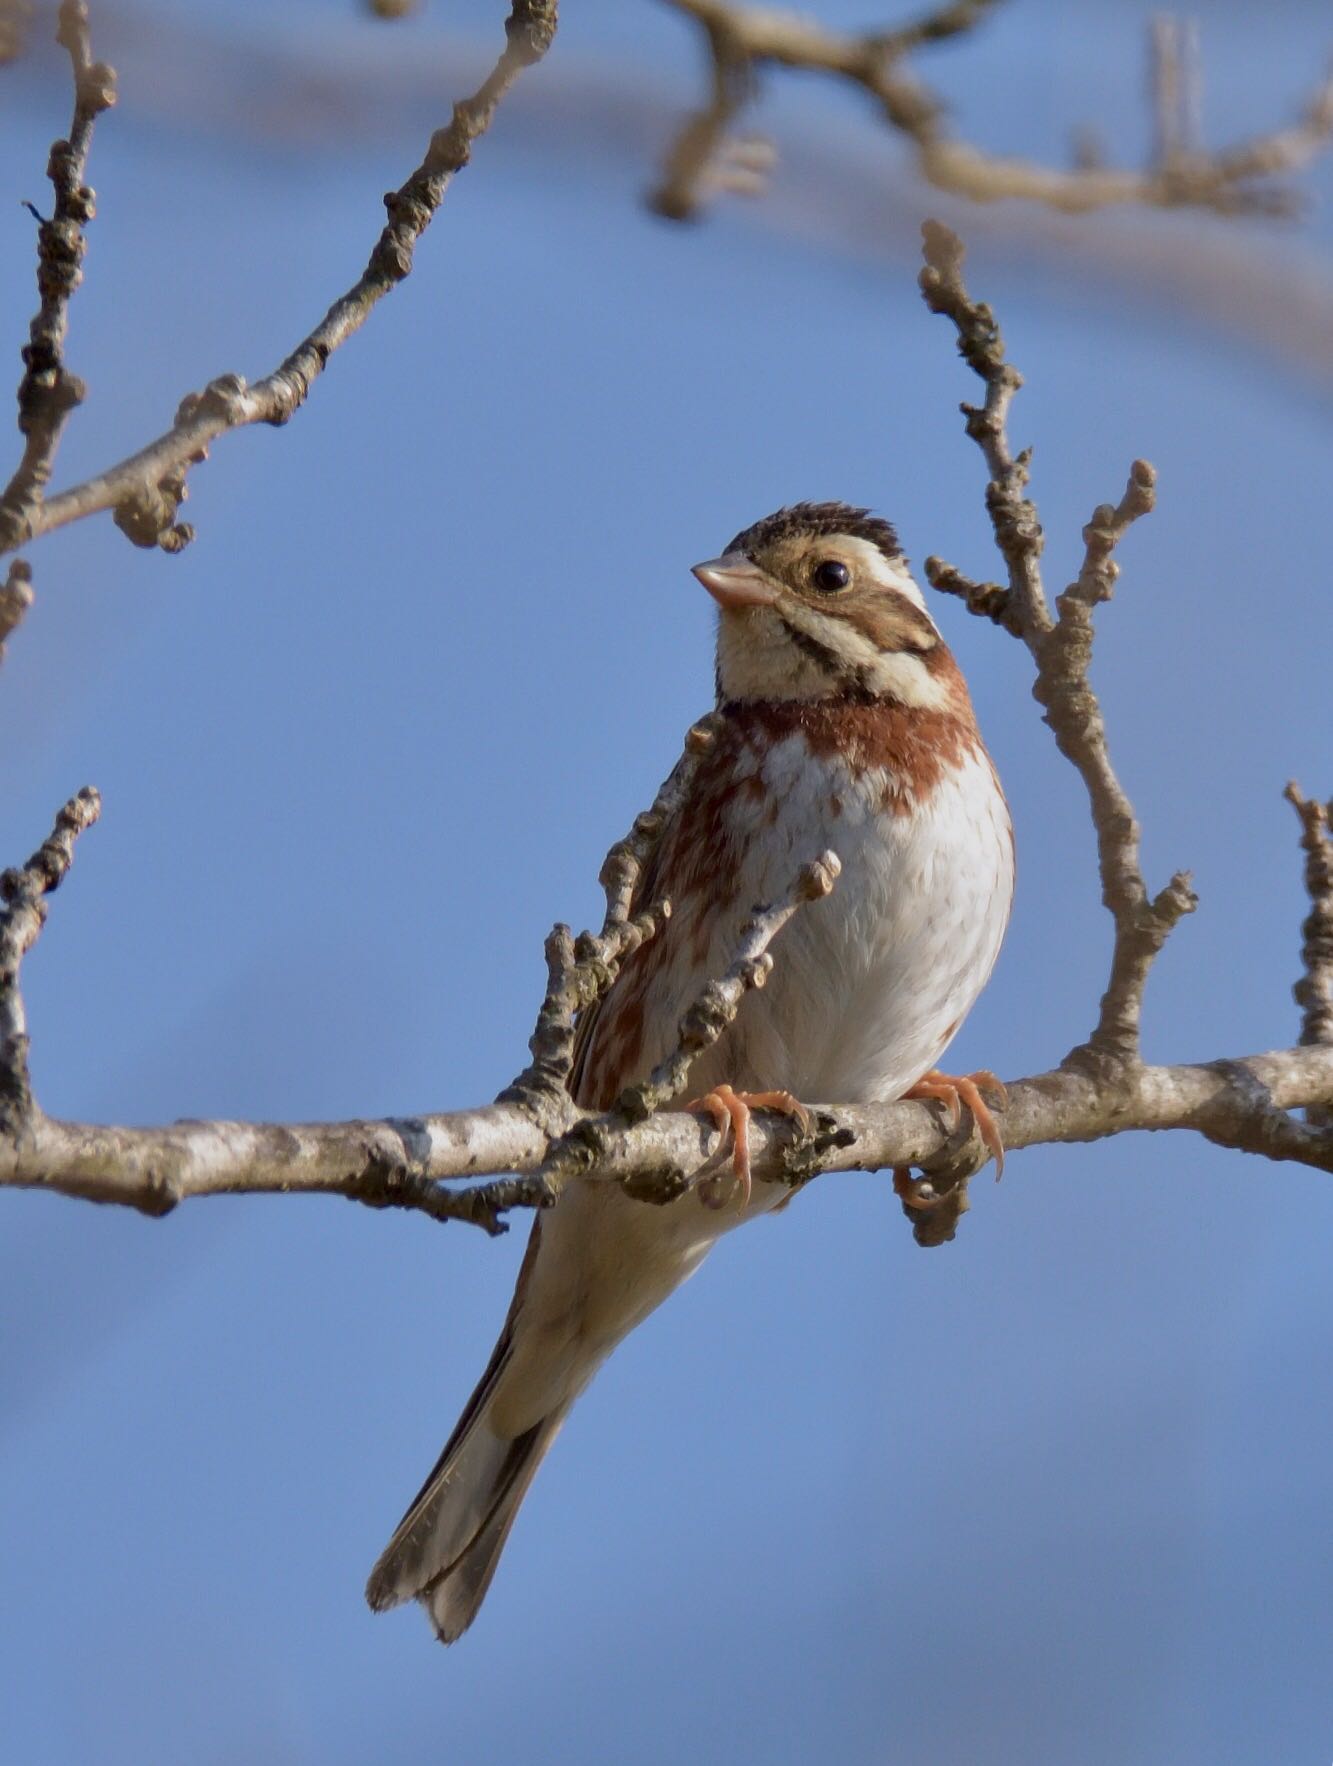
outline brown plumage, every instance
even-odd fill
[[[627,960],[610,992],[582,1024],[571,1087],[579,1103],[598,1110],[670,1052],[681,1016],[707,981],[725,970],[751,907],[782,894],[803,865],[831,846],[843,863],[833,895],[805,907],[784,932],[768,986],[748,996],[721,1039],[697,1061],[691,1077],[712,1120],[735,1125],[734,1186],[715,1209],[690,1192],[664,1208],[636,1202],[595,1177],[570,1182],[555,1208],[537,1218],[509,1314],[489,1365],[441,1457],[374,1570],[366,1594],[377,1610],[413,1596],[426,1607],[442,1641],[453,1641],[474,1619],[524,1493],[575,1399],[616,1344],[684,1280],[723,1233],[788,1198],[782,1185],[749,1182],[745,1143],[746,1100],[782,1104],[785,1094],[837,1102],[900,1097],[932,1068],[986,980],[1004,930],[1012,881],[1012,849],[1004,800],[978,733],[963,679],[927,612],[888,523],[842,504],[796,504],[743,531],[723,557],[695,571],[720,604],[717,661],[722,730],[644,870],[638,900],[670,898],[674,910],[664,930]]]

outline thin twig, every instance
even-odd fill
[[[50,498],[0,544],[0,553],[97,511],[114,510],[118,526],[137,544],[177,549],[193,535],[188,524],[175,522],[189,467],[206,457],[209,444],[226,431],[262,422],[281,426],[299,409],[333,353],[363,325],[376,304],[411,272],[415,246],[438,208],[454,175],[468,163],[474,142],[488,129],[500,102],[523,69],[542,59],[556,31],[558,0],[514,0],[506,24],[507,44],[491,73],[472,96],[455,105],[451,122],[434,134],[423,161],[400,188],[384,197],[389,219],[358,282],[331,307],[316,327],[275,370],[249,387],[239,375],[225,374],[183,400],[171,428],[138,452],[93,477]]]
[[[80,0],[63,0],[58,17],[57,39],[69,54],[74,82],[74,108],[69,138],[52,144],[47,171],[55,193],[52,217],[39,224],[37,278],[40,303],[22,353],[25,368],[18,390],[18,426],[25,440],[21,460],[0,499],[0,553],[11,550],[33,533],[66,419],[85,396],[84,383],[65,368],[64,351],[70,299],[81,281],[85,243],[83,228],[95,214],[95,195],[84,181],[95,119],[116,100],[114,70],[91,59],[87,6]]]
[[[1198,904],[1186,872],[1177,872],[1157,896],[1150,901],[1141,868],[1140,828],[1131,803],[1112,765],[1103,714],[1090,682],[1094,606],[1110,598],[1119,571],[1111,553],[1131,523],[1153,509],[1156,475],[1148,462],[1134,461],[1125,492],[1118,506],[1100,505],[1084,530],[1085,558],[1078,577],[1057,600],[1058,622],[1037,648],[1038,673],[1033,690],[1060,749],[1079,771],[1088,790],[1096,833],[1103,902],[1114,919],[1115,933],[1110,981],[1102,1001],[1098,1023],[1085,1045],[1071,1053],[1070,1060],[1110,1061],[1117,1065],[1139,1059],[1143,996],[1150,967],[1176,923]]]
[[[1094,607],[1110,598],[1119,572],[1112,553],[1131,524],[1153,508],[1156,475],[1145,461],[1134,462],[1120,503],[1100,505],[1084,530],[1085,554],[1078,577],[1058,598],[1053,619],[1041,577],[1042,532],[1035,506],[1027,495],[1031,450],[1014,454],[1006,432],[1010,403],[1023,378],[1008,360],[991,308],[971,297],[963,281],[964,247],[950,229],[930,220],[923,225],[922,293],[930,310],[948,317],[958,333],[959,351],[987,388],[982,407],[963,406],[968,434],[981,448],[990,477],[985,496],[997,546],[1008,568],[1009,590],[977,584],[937,558],[927,559],[926,574],[935,587],[963,596],[971,611],[985,615],[1023,639],[1037,666],[1033,689],[1061,751],[1077,767],[1088,793],[1096,833],[1103,900],[1115,926],[1110,978],[1096,1026],[1086,1043],[1071,1051],[1066,1062],[1092,1067],[1110,1079],[1140,1059],[1140,1027],[1144,989],[1151,964],[1179,919],[1196,905],[1187,874],[1179,871],[1156,897],[1150,899],[1141,869],[1139,825],[1110,759],[1104,716],[1090,680]]]
[[[922,227],[924,266],[918,282],[929,310],[950,319],[957,333],[959,354],[986,385],[983,405],[962,404],[968,434],[980,447],[988,469],[987,508],[1008,575],[1008,601],[994,601],[981,610],[1029,643],[1029,647],[1052,628],[1052,620],[1041,579],[1040,562],[1044,539],[1035,507],[1025,494],[1030,471],[1030,449],[1013,454],[1007,432],[1008,413],[1014,395],[1023,383],[1021,373],[1005,357],[1003,340],[990,306],[973,300],[962,281],[963,244],[950,229],[930,219]],[[935,558],[927,560],[926,570],[933,587],[949,570]]]
[[[35,1112],[27,1065],[28,1035],[20,982],[21,963],[45,924],[48,895],[60,885],[72,862],[75,839],[100,815],[100,797],[94,788],[85,787],[61,809],[49,836],[23,867],[7,869],[0,876],[0,1017],[0,1133],[17,1138],[27,1129]]]
[[[1301,847],[1305,854],[1304,881],[1312,909],[1301,927],[1303,974],[1293,987],[1293,995],[1302,1012],[1301,1044],[1308,1046],[1333,1045],[1333,831],[1333,804],[1306,798],[1294,780],[1287,785],[1284,795],[1296,810],[1302,826]],[[1333,1127],[1333,1111],[1312,1109],[1306,1115],[1312,1126]]]

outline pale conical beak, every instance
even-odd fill
[[[778,588],[743,552],[733,552],[692,567],[692,573],[725,610],[737,610],[774,604],[778,595]]]

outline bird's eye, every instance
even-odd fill
[[[822,593],[834,593],[846,587],[850,580],[850,571],[844,563],[836,560],[825,560],[814,566],[811,578],[814,587]]]

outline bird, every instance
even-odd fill
[[[580,1017],[570,1088],[577,1105],[600,1111],[675,1048],[680,1018],[706,982],[724,972],[754,905],[778,899],[800,867],[830,848],[842,863],[836,888],[800,910],[778,939],[774,972],[691,1068],[692,1107],[717,1126],[731,1159],[732,1181],[655,1206],[589,1174],[567,1183],[553,1208],[537,1213],[507,1317],[490,1361],[437,1462],[370,1575],[366,1599],[377,1612],[415,1597],[445,1644],[459,1639],[478,1613],[526,1490],[573,1404],[610,1352],[697,1268],[721,1235],[790,1199],[789,1186],[750,1177],[749,1112],[773,1108],[806,1123],[806,1103],[938,1098],[956,1122],[965,1103],[999,1164],[1003,1144],[985,1093],[1003,1094],[991,1073],[945,1076],[936,1065],[989,977],[1009,919],[1015,854],[1005,795],[979,732],[964,678],[930,614],[890,521],[839,501],[788,505],[750,526],[692,574],[717,602],[715,737],[659,836],[637,885],[636,907],[665,898],[673,908],[661,931],[629,956],[606,994]],[[906,1171],[894,1183],[908,1206],[923,1206]]]

